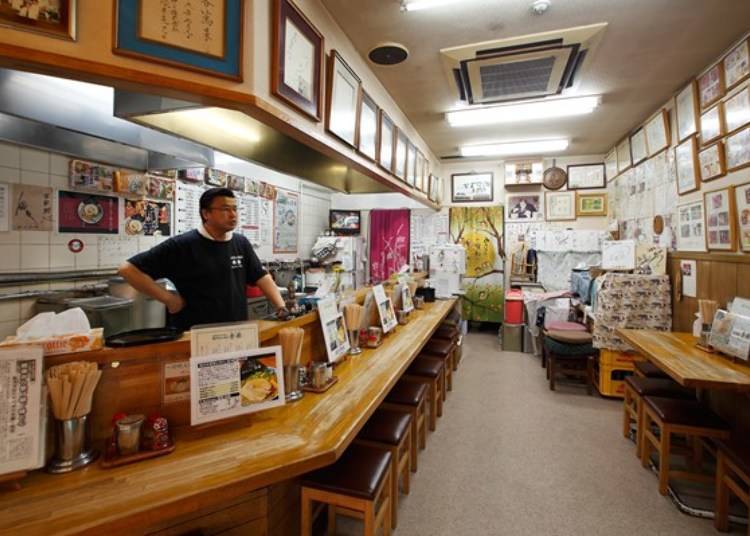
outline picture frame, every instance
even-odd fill
[[[291,0],[275,0],[273,19],[271,93],[293,108],[317,122],[322,120],[322,103],[323,65],[325,46],[324,37],[311,22],[297,7]]]
[[[630,136],[630,141],[632,160],[632,164],[635,166],[648,158],[648,150],[645,130],[642,127]]]
[[[591,189],[606,188],[605,167],[605,163],[597,163],[593,164],[583,164],[567,165],[568,184],[567,190]]]
[[[681,143],[689,137],[697,132],[699,107],[696,81],[692,81],[675,96],[675,109],[677,118],[678,143]]]
[[[750,123],[750,86],[747,86],[742,89],[724,101],[724,115],[727,135],[735,132]]]
[[[725,85],[723,65],[719,62],[710,68],[699,77],[697,81],[699,92],[699,97],[701,110],[704,110],[719,100],[725,93]]]
[[[750,37],[744,39],[724,57],[722,62],[724,71],[725,82],[727,90],[731,90],[750,76]]]
[[[27,31],[65,40],[76,41],[77,37],[77,0],[59,0],[59,6],[55,7],[49,6],[43,7],[37,5],[35,10],[28,6],[16,7],[10,2],[4,2],[5,5],[0,6],[0,26],[22,31]]]
[[[429,184],[428,187],[428,199],[434,202],[438,201],[437,200],[437,189],[439,181],[437,177],[430,173],[428,177]]]
[[[396,145],[395,154],[396,160],[394,166],[394,175],[406,183],[407,161],[408,143],[409,143],[408,139],[403,131],[397,128],[396,133]]]
[[[689,251],[704,252],[707,250],[706,239],[704,213],[704,203],[703,198],[699,200],[677,206],[677,251]]]
[[[469,172],[465,173],[451,174],[451,200],[453,203],[474,202],[492,202],[494,198],[494,172]]]
[[[617,159],[617,165],[618,173],[622,173],[628,169],[632,166],[632,157],[630,149],[630,142],[628,137],[627,137],[619,143],[616,147]]]
[[[668,148],[671,143],[669,115],[668,110],[662,109],[653,117],[647,122],[645,127],[647,144],[649,157],[655,156]]]
[[[394,172],[395,163],[394,152],[395,154],[396,135],[395,126],[393,122],[384,110],[380,108],[379,117],[378,140],[378,156],[377,160],[379,166],[390,173]]]
[[[679,144],[675,149],[675,153],[677,176],[677,189],[680,196],[699,189],[699,176],[698,178],[699,165],[697,151],[697,141],[694,135],[687,140]]]
[[[505,186],[534,185],[538,185],[543,183],[544,165],[542,160],[535,161],[527,160],[528,161],[510,162],[504,163]]]
[[[571,191],[553,192],[547,191],[545,194],[545,221],[574,221],[576,218],[576,193]]]
[[[735,196],[735,204],[737,215],[737,225],[740,249],[745,252],[750,252],[750,182],[735,186],[734,190]]]
[[[424,170],[425,166],[425,159],[422,153],[417,149],[416,152],[416,166],[415,179],[417,190],[421,192],[426,192],[427,188],[425,184]]]
[[[698,156],[699,158],[701,181],[706,182],[722,177],[726,174],[726,162],[724,144],[720,141],[701,150]]]
[[[576,217],[583,217],[607,216],[607,195],[605,192],[599,193],[586,193],[576,192]]]
[[[540,193],[526,193],[518,194],[508,195],[506,199],[506,221],[519,222],[530,222],[543,221],[544,217],[544,213],[541,201],[542,197]]]
[[[407,142],[407,151],[406,174],[406,183],[412,187],[416,187],[416,148],[412,142],[409,139]]]
[[[703,193],[704,201],[705,223],[707,246],[708,251],[735,251],[736,247],[735,225],[736,219],[733,188],[732,186]]]
[[[326,120],[326,130],[341,141],[350,146],[356,148],[359,115],[358,108],[360,100],[361,80],[345,61],[336,49],[331,49],[328,61],[327,91],[326,98],[327,109]]]
[[[605,157],[605,173],[607,182],[610,182],[615,179],[618,175],[617,154],[616,147],[613,147],[610,151]]]
[[[181,18],[182,25],[161,35],[161,10],[159,2],[142,2],[138,0],[115,0],[115,32],[113,53],[150,62],[158,63],[236,81],[242,81],[242,67],[244,4],[243,0],[224,0],[211,4],[211,17],[202,17],[200,10],[195,10],[187,31]],[[214,29],[219,33],[207,41],[199,38]],[[215,24],[214,16],[222,18],[222,24]],[[194,23],[198,31],[190,31]],[[188,0],[176,0],[181,3]]]
[[[725,139],[725,146],[727,171],[732,172],[750,166],[750,126],[736,132]]]
[[[720,101],[717,105],[707,110],[701,115],[700,124],[700,131],[701,145],[705,146],[709,145],[723,136],[726,130],[724,118],[724,104]]]
[[[376,161],[378,150],[379,108],[373,99],[362,89],[360,96],[357,141],[357,149],[360,154],[373,161]]]

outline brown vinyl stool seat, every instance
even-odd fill
[[[412,419],[411,445],[412,451],[411,468],[412,472],[417,472],[417,447],[423,450],[426,446],[427,409],[428,389],[426,384],[404,381],[398,381],[381,404],[381,408],[403,411],[411,415]]]
[[[422,355],[418,355],[413,361],[403,375],[402,379],[408,381],[422,383],[426,385],[428,390],[428,406],[430,410],[429,421],[429,429],[433,432],[436,428],[437,417],[442,416],[443,402],[443,392],[445,388],[445,373],[444,375],[445,361],[441,358]]]
[[[735,440],[724,441],[715,439],[717,450],[716,494],[714,523],[717,530],[722,531],[729,531],[729,506],[730,492],[738,498],[750,510],[750,492],[746,490],[750,489],[750,442],[746,438],[742,442]],[[750,536],[750,524],[747,532]]]
[[[717,415],[697,401],[653,396],[644,396],[643,401],[643,409],[640,429],[642,434],[640,458],[643,466],[648,467],[652,448],[657,452],[659,463],[659,492],[663,495],[667,494],[670,476],[690,480],[713,482],[714,478],[692,471],[673,471],[670,467],[671,442],[672,434],[686,436],[693,447],[692,464],[700,469],[703,451],[703,441],[707,439],[728,439],[730,434],[728,425]],[[652,425],[659,429],[658,437],[652,430]]]
[[[403,492],[408,495],[410,488],[410,475],[412,444],[411,434],[412,418],[411,413],[390,409],[378,408],[373,414],[359,433],[356,440],[356,444],[363,444],[387,450],[391,455],[392,490],[391,495],[392,499],[391,526],[395,529],[397,525],[397,510],[399,483],[401,481]]]
[[[635,424],[636,430],[636,456],[640,457],[642,432],[640,425],[643,421],[643,396],[653,396],[688,400],[695,399],[695,391],[681,386],[672,380],[664,378],[652,378],[632,376],[625,377],[623,407],[623,436],[627,438],[630,432],[631,423]]]
[[[365,445],[352,444],[334,464],[308,474],[303,480],[301,486],[301,535],[308,536],[312,535],[313,513],[313,503],[320,503],[328,505],[328,534],[334,534],[337,514],[363,519],[365,536],[374,536],[380,526],[384,534],[389,535],[391,531],[392,490],[391,479],[392,454],[382,449]]]
[[[456,346],[453,356],[453,371],[457,370],[462,357],[463,348],[461,331],[456,324],[444,325],[441,324],[435,332],[432,338],[448,340],[452,340]]]
[[[635,376],[654,378],[669,378],[669,376],[658,367],[655,365],[647,361],[634,361],[634,366]]]
[[[561,374],[580,378],[584,380],[588,395],[592,393],[594,358],[597,352],[592,345],[593,338],[590,333],[570,330],[544,330],[544,337],[542,365],[546,365],[550,391],[555,389],[556,374]]]
[[[440,339],[431,338],[425,345],[422,350],[420,355],[427,355],[442,358],[445,362],[444,372],[445,376],[446,391],[452,391],[453,368],[454,369],[453,363],[456,345],[453,341]],[[445,400],[446,393],[445,391],[442,396]]]
[[[426,399],[427,393],[427,387],[423,384],[418,384],[407,382],[399,381],[386,396],[384,401],[388,403],[411,406],[417,406]]]

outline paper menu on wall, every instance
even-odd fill
[[[196,326],[190,330],[191,351],[191,357],[219,354],[253,349],[259,347],[259,331],[258,322],[237,322]]]
[[[260,247],[260,198],[248,195],[238,195],[239,221],[239,227],[238,231],[245,236],[254,247]]]
[[[0,232],[9,231],[9,208],[10,188],[8,184],[0,184]]]
[[[198,228],[201,224],[199,205],[200,198],[205,190],[203,184],[190,183],[177,179],[175,193],[175,234],[180,234]]]
[[[267,246],[271,248],[273,241],[273,202],[265,198],[259,198],[259,214],[258,218],[259,232],[259,242],[261,247]]]
[[[735,297],[732,302],[730,310],[731,313],[744,316],[750,317],[750,300],[745,298]]]
[[[680,268],[682,283],[682,295],[686,297],[697,297],[697,261],[693,260],[680,260]]]

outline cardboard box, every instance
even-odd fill
[[[86,334],[73,334],[43,339],[26,340],[20,341],[14,336],[10,336],[0,343],[0,347],[7,347],[37,345],[42,345],[45,356],[57,355],[70,353],[100,350],[104,345],[103,328],[93,328]]]

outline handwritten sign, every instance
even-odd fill
[[[139,38],[220,58],[224,58],[224,25],[226,5],[225,0],[152,0],[139,2]]]

